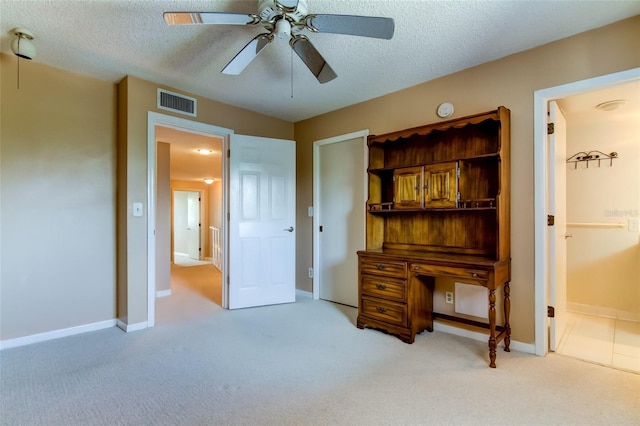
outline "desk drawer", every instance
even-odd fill
[[[362,283],[361,290],[363,294],[367,294],[375,297],[379,297],[387,299],[392,299],[401,302],[405,302],[406,300],[405,292],[406,286],[406,280],[385,277],[372,275],[362,275],[361,279]]]
[[[485,270],[465,268],[461,268],[444,266],[427,264],[423,264],[413,263],[410,268],[412,272],[422,273],[426,275],[441,276],[447,276],[479,282],[487,281],[489,277],[489,271]]]
[[[406,304],[392,302],[380,299],[371,298],[364,296],[361,299],[361,311],[363,315],[389,323],[406,327],[407,325],[407,309]]]
[[[370,274],[381,275],[406,279],[406,274],[407,266],[406,262],[398,261],[389,261],[364,258],[360,260],[361,272],[363,274]]]

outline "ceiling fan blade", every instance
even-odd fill
[[[239,75],[249,64],[273,39],[273,34],[260,34],[252,40],[225,66],[221,72],[228,75]]]
[[[249,14],[244,14],[217,12],[166,12],[163,14],[165,22],[169,25],[210,24],[243,25],[248,25],[260,23],[260,19],[257,15]]]
[[[390,39],[393,37],[395,25],[392,18],[345,15],[321,14],[317,15],[309,14],[305,20],[305,24],[309,30],[316,32],[330,33],[351,35],[384,39]]]
[[[291,37],[290,41],[290,45],[292,48],[318,80],[322,84],[326,83],[337,77],[335,73],[320,54],[314,47],[306,36],[300,35]]]

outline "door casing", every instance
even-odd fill
[[[155,192],[156,188],[156,142],[155,129],[157,125],[192,133],[198,133],[203,135],[221,138],[223,142],[223,151],[226,152],[229,148],[229,140],[234,131],[232,130],[204,123],[149,111],[147,123],[147,226],[147,327],[153,327],[155,323],[155,276],[156,260],[155,247],[156,241],[155,234],[156,220],[155,216],[156,206]],[[223,179],[223,197],[222,217],[227,217],[228,205],[228,159],[223,155],[222,175]],[[222,257],[222,276],[227,277],[227,250],[223,250]],[[223,284],[222,304],[225,309],[228,305],[228,297],[226,285]],[[228,231],[225,225],[222,234],[222,241],[223,247],[228,247]]]
[[[546,355],[548,351],[547,300],[548,300],[547,279],[549,275],[549,266],[546,260],[549,252],[549,241],[547,230],[548,197],[547,184],[548,171],[547,126],[548,102],[574,95],[607,88],[640,80],[640,67],[624,71],[539,90],[534,92],[534,259],[534,284],[535,338],[534,347],[536,355]]]

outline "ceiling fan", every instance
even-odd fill
[[[263,26],[268,32],[259,34],[252,40],[223,68],[222,73],[232,75],[239,75],[263,49],[272,42],[275,37],[282,39],[289,38],[289,44],[321,84],[332,81],[337,75],[321,55],[302,32],[306,29],[312,32],[318,32],[351,35],[384,39],[391,39],[394,32],[394,21],[390,18],[347,15],[323,14],[307,14],[308,0],[258,0],[258,14],[250,14],[215,12],[164,12],[164,19],[168,25],[200,25],[205,24]]]

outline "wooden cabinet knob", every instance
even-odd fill
[[[386,311],[386,309],[378,306],[376,308],[377,312],[381,313],[385,313]]]
[[[386,269],[386,265],[382,264],[378,264],[377,267],[378,270],[382,270]]]
[[[387,288],[386,285],[379,283],[377,284],[376,285],[377,289],[381,290],[385,290]]]

